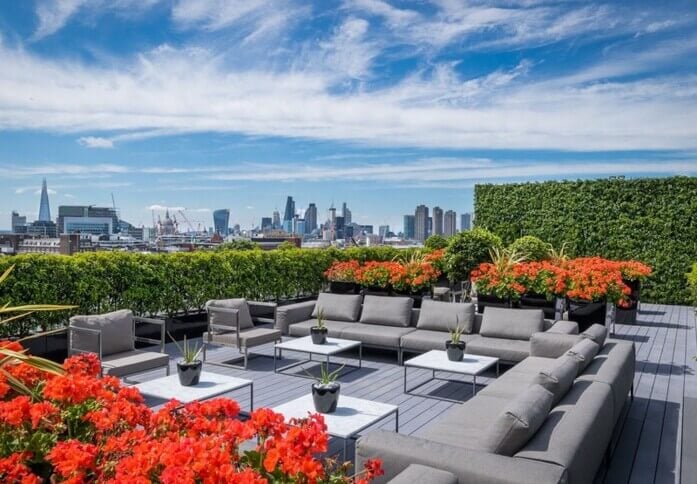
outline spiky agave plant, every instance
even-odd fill
[[[12,349],[8,347],[0,347],[0,373],[6,380],[8,385],[16,392],[23,395],[32,396],[32,390],[27,387],[9,373],[5,367],[10,364],[24,363],[42,371],[58,375],[65,374],[63,367],[59,364],[47,359],[27,354],[26,350],[18,351]],[[6,303],[0,307],[0,325],[9,323],[27,317],[36,312],[57,311],[75,308],[77,306],[45,304],[10,306],[10,303]],[[14,265],[8,268],[0,277],[0,284],[4,283],[10,275],[14,269]],[[26,338],[17,341],[21,343]]]

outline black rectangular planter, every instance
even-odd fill
[[[508,298],[500,298],[496,296],[477,293],[477,312],[483,314],[485,307],[489,306],[493,307],[510,308],[515,307],[513,302]]]
[[[22,342],[23,346],[28,349],[29,354],[45,358],[58,363],[63,363],[68,355],[68,344],[67,329],[50,334],[41,334],[34,337],[28,338]]]
[[[579,330],[582,332],[593,324],[598,324],[606,326],[606,320],[607,304],[605,301],[597,302],[592,302],[569,299],[567,299],[568,315],[568,320],[578,322]]]

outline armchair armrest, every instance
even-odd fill
[[[79,327],[70,325],[68,328],[68,352],[69,356],[78,353],[93,353],[97,355],[101,361],[102,357],[102,338],[101,331],[96,329]],[[96,340],[94,344],[90,345],[86,340],[90,339],[90,336]],[[83,344],[87,342],[87,346]],[[81,348],[77,346],[84,346]],[[90,349],[89,346],[93,346]]]
[[[554,322],[550,328],[546,332],[550,333],[571,334],[579,334],[579,328],[577,323],[573,321],[559,320]]]
[[[277,307],[276,314],[275,329],[281,330],[283,335],[287,335],[289,327],[292,324],[308,320],[311,316],[316,304],[315,300],[308,301]]]
[[[278,305],[276,302],[254,301],[247,301],[252,319],[254,322],[275,324],[276,316],[276,310]]]
[[[208,343],[210,343],[212,339],[212,332],[215,331],[230,332],[232,331],[236,333],[237,347],[239,347],[240,329],[239,309],[220,307],[209,306],[207,310],[207,314],[208,328],[207,332],[208,336]],[[235,326],[224,324],[216,324],[211,322],[211,313],[225,313],[230,315],[234,318]]]
[[[140,317],[136,316],[134,319],[134,341],[147,343],[156,344],[160,346],[160,352],[163,353],[165,352],[165,343],[166,321],[163,319]],[[159,340],[151,338],[141,337],[143,336],[137,336],[135,332],[135,324],[149,324],[156,325],[160,326],[160,338]]]
[[[583,338],[577,334],[568,334],[551,332],[540,332],[533,334],[530,340],[530,356],[550,358],[557,358],[561,356]]]

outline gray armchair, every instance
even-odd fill
[[[68,337],[68,347],[69,355],[84,353],[93,353],[99,356],[102,367],[102,374],[120,377],[164,367],[169,376],[169,356],[164,353],[165,335],[165,320],[137,317],[129,310],[120,310],[114,312],[98,315],[81,315],[70,318]],[[136,336],[135,329],[137,324],[151,324],[160,326],[160,340]],[[160,352],[144,351],[135,349],[135,342],[145,342],[159,345]]]
[[[273,342],[279,342],[283,339],[281,331],[272,327],[255,325],[261,323],[274,322],[268,318],[253,317],[252,312],[257,313],[272,309],[275,314],[275,303],[248,302],[244,299],[225,299],[223,300],[211,300],[206,303],[208,319],[208,329],[203,335],[203,359],[206,360],[207,347],[210,345],[236,348],[242,355],[236,359],[243,358],[243,366],[217,362],[213,364],[234,368],[246,369],[249,357],[249,349],[254,347]]]

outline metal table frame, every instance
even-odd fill
[[[285,373],[290,369],[304,364],[310,362],[318,362],[323,363],[322,359],[318,360],[313,360],[312,355],[323,355],[310,350],[279,348],[274,344],[274,373],[283,373],[304,378],[313,379],[315,378],[310,376],[294,373],[295,374]],[[278,367],[277,364],[278,359],[282,359],[282,351],[291,352],[304,353],[309,355],[309,358],[282,367]],[[341,375],[345,375],[351,372],[356,371],[362,368],[362,342],[357,342],[358,351],[359,351],[358,365],[344,364],[343,366],[350,369],[347,371],[342,371]],[[327,354],[325,360],[329,370],[331,362],[331,357],[344,352],[354,349],[355,345],[351,347],[343,349],[333,355]]]
[[[395,432],[399,434],[399,408],[397,405],[396,408],[379,418],[355,431],[346,437],[335,435],[330,432],[328,432],[330,436],[342,440],[343,443],[342,450],[343,461],[346,462],[347,450],[347,443],[349,440],[354,442],[354,449],[355,447],[355,443],[362,432],[367,429],[388,418],[394,414],[395,420]]]
[[[453,383],[468,384],[466,381],[447,378],[442,378],[436,377],[436,372],[444,372],[472,376],[472,396],[476,396],[476,384],[477,374],[460,372],[456,372],[449,370],[441,370],[413,365],[404,365],[403,382],[404,393],[411,395],[451,402],[462,403],[462,401],[443,397],[413,393],[417,389],[430,382],[435,380]],[[432,376],[426,380],[410,388],[407,388],[407,371],[409,367],[418,369],[431,370]],[[496,376],[499,377],[499,369],[500,361],[496,360]],[[491,367],[490,366],[482,370],[482,372]]]

